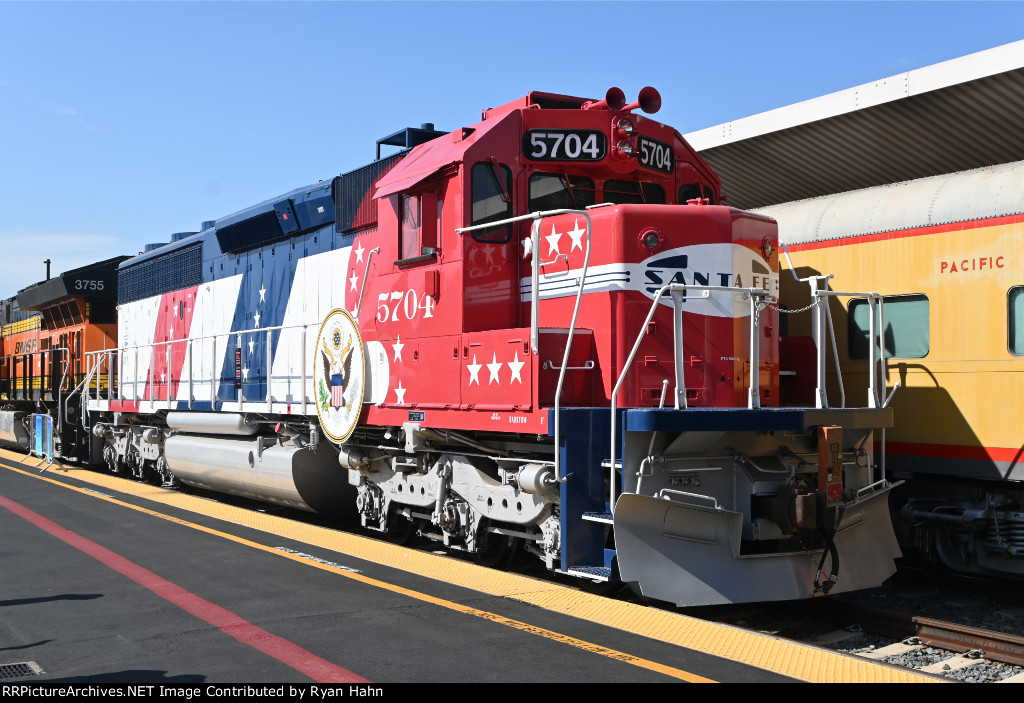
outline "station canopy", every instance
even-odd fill
[[[1016,161],[1024,160],[1024,44],[1023,40],[687,134],[685,138],[718,173],[729,206],[748,209]]]

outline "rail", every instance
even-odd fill
[[[769,295],[767,290],[759,288],[742,288],[722,286],[707,286],[687,284],[665,284],[655,294],[651,306],[611,393],[611,425],[609,505],[613,513],[616,500],[616,484],[615,480],[617,447],[617,397],[643,339],[646,330],[666,293],[671,296],[674,311],[673,324],[675,380],[674,405],[675,409],[686,409],[687,405],[682,358],[683,347],[682,303],[688,290],[699,291],[704,298],[708,298],[712,292],[728,292],[742,295],[744,300],[749,300],[751,308],[751,360],[750,389],[748,393],[748,407],[759,407],[759,313]]]
[[[31,400],[32,391],[39,390],[41,394],[48,392],[55,395],[58,408],[58,428],[66,411],[66,398],[75,392],[73,390],[64,395],[71,360],[69,347],[52,347],[46,350],[17,355],[11,355],[0,358],[0,369],[5,369],[10,373],[6,380],[10,383],[9,398],[16,389],[23,398],[10,398],[14,400]],[[54,385],[55,374],[34,374],[36,358],[37,356],[41,372],[49,362],[52,367],[56,353],[56,362],[62,366],[60,380]],[[44,384],[47,378],[50,382]],[[24,372],[18,374],[16,370]],[[62,407],[65,411],[61,414]]]
[[[786,247],[782,245],[782,249],[793,277],[797,282],[807,282],[810,288],[814,310],[812,333],[817,352],[816,393],[816,408],[829,408],[826,384],[825,320],[827,321],[840,393],[840,407],[845,407],[845,393],[830,307],[827,303],[828,296],[866,297],[869,307],[869,378],[868,401],[869,407],[887,407],[901,382],[897,382],[887,396],[885,381],[884,304],[883,297],[876,293],[856,294],[828,291],[827,287],[832,275],[798,277]],[[886,429],[882,427],[880,439],[880,473],[885,476],[886,448]],[[882,383],[879,393],[878,382],[879,375]],[[876,304],[878,313],[876,318]]]
[[[108,394],[112,393],[114,388],[111,384],[116,382],[116,375],[112,371],[107,377],[107,383],[104,387],[100,370],[103,364],[109,361],[110,357],[103,353],[108,350],[103,350],[87,354],[87,370],[81,382],[76,386],[75,391],[81,389],[80,399],[81,403],[80,421],[84,430],[88,430],[89,409],[88,408],[89,392],[94,386],[94,377],[95,381],[96,399],[100,399],[105,387]],[[65,400],[65,416],[67,403],[74,391]]]
[[[239,402],[239,410],[243,410],[246,403],[260,403],[256,400],[247,401],[236,376],[234,380],[235,392],[231,398],[221,396],[219,386],[229,380],[222,375],[219,359],[230,351],[230,338],[237,337],[237,349],[241,349],[243,337],[249,337],[253,346],[261,335],[266,349],[266,391],[263,402],[268,412],[272,410],[274,381],[301,381],[301,412],[306,415],[308,399],[307,338],[309,329],[319,330],[320,323],[262,327],[249,330],[223,332],[195,337],[142,344],[87,353],[89,367],[99,373],[105,362],[108,379],[109,396],[120,401],[166,403],[166,408],[171,409],[177,398],[172,396],[172,390],[187,381],[188,393],[187,398],[188,408],[192,409],[196,400],[196,389],[208,385],[210,389],[210,402],[229,401]],[[299,374],[273,374],[273,334],[295,330],[301,331],[299,348],[303,350],[299,360]],[[197,379],[195,369],[196,346],[210,346],[210,373]],[[173,353],[184,344],[184,358],[181,365],[188,371],[175,380],[171,374]],[[166,378],[159,381],[164,393],[159,393],[155,381],[155,367],[158,353],[166,357]],[[146,377],[139,379],[140,359],[149,361]],[[132,363],[131,374],[124,373],[125,363],[129,358]],[[120,383],[115,384],[115,374],[120,374]],[[99,388],[101,384],[97,384],[96,400],[100,398]],[[144,390],[139,393],[140,384]]]
[[[892,611],[852,602],[817,598],[803,605],[818,617],[832,617],[844,623],[857,622],[869,633],[903,639],[911,637],[919,638],[921,646],[935,647],[961,653],[981,650],[985,659],[1024,667],[1024,637],[1012,633],[989,630],[953,622],[939,620],[912,614]]]
[[[559,483],[565,480],[561,473],[560,450],[560,401],[566,371],[570,369],[568,360],[590,261],[592,238],[592,221],[588,210],[612,205],[612,203],[602,203],[590,207],[585,210],[569,209],[560,209],[538,212],[454,230],[460,234],[480,229],[491,228],[502,225],[532,219],[531,236],[531,350],[534,355],[539,355],[539,283],[540,267],[549,265],[567,256],[561,255],[551,262],[540,262],[540,225],[543,218],[570,214],[583,216],[586,220],[586,250],[582,272],[577,282],[576,298],[561,366],[555,396],[554,422],[555,463],[554,468],[554,480]]]
[[[675,409],[687,410],[683,357],[682,303],[688,291],[698,291],[705,299],[715,292],[730,292],[750,301],[750,375],[747,407],[752,410],[760,407],[759,365],[760,311],[769,306],[772,297],[766,289],[682,284],[666,284],[658,290],[611,394],[611,442],[609,472],[609,505],[613,514],[617,495],[616,487],[617,453],[617,397],[643,339],[645,331],[666,294],[672,297],[675,382]],[[878,311],[879,324],[876,324],[875,305],[881,306],[881,296],[876,293],[853,293],[832,291],[818,288],[823,281],[827,285],[830,275],[797,280],[807,282],[811,285],[812,302],[809,307],[814,309],[813,338],[817,347],[816,378],[816,408],[829,408],[825,382],[826,356],[824,343],[827,331],[835,354],[842,399],[840,407],[846,407],[845,398],[838,361],[834,329],[828,303],[829,297],[858,297],[867,299],[870,305],[868,403],[869,408],[887,407],[893,393],[886,396],[884,382],[880,394],[878,387],[878,367],[882,368],[884,380],[884,347],[882,310]],[[884,444],[882,450],[883,472],[884,476]]]
[[[812,335],[817,351],[816,374],[816,408],[830,408],[827,395],[826,380],[826,339],[831,342],[840,396],[840,408],[846,408],[845,386],[843,382],[830,307],[827,302],[828,297],[849,297],[866,298],[869,308],[869,353],[868,408],[887,407],[899,383],[886,395],[885,373],[884,312],[883,297],[877,293],[854,293],[828,290],[828,284],[833,275],[821,275],[799,278],[785,245],[780,245],[794,280],[809,284],[813,311]],[[879,376],[882,380],[879,388]]]

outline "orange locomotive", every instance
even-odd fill
[[[76,422],[81,402],[69,402],[80,395],[85,379],[85,353],[114,347],[116,335],[116,266],[129,257],[118,257],[72,270],[25,288],[14,297],[3,302],[3,323],[0,333],[0,443],[28,448],[31,431],[29,416],[37,412],[53,417],[53,456],[88,459],[88,433]],[[106,392],[95,384],[105,383],[108,379],[92,378],[92,392]]]

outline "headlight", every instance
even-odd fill
[[[648,229],[641,233],[640,240],[643,245],[651,249],[657,248],[661,243],[661,238],[659,232],[653,229]]]

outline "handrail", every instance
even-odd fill
[[[834,325],[827,301],[828,297],[853,297],[866,299],[869,307],[869,352],[867,401],[870,408],[885,407],[889,402],[885,399],[884,372],[884,326],[876,321],[876,305],[881,316],[882,294],[818,290],[812,284],[812,294],[816,304],[823,302],[832,346],[840,392],[840,408],[846,408],[845,392],[835,339]],[[829,408],[825,379],[824,351],[821,347],[824,336],[823,322],[820,315],[815,317],[814,341],[819,347],[818,387],[816,391],[817,408]],[[878,386],[878,377],[881,376],[883,385],[880,396]]]
[[[53,374],[40,374],[38,378],[40,383],[39,390],[41,394],[47,390],[51,393],[55,393],[57,398],[58,414],[58,426],[60,426],[61,418],[61,399],[63,395],[63,388],[68,376],[70,365],[70,350],[66,347],[51,347],[47,349],[29,352],[22,354],[13,354],[0,357],[0,366],[12,359],[18,362],[28,357],[28,361],[26,365],[28,373],[24,374],[22,378],[34,381],[36,377],[32,370],[32,363],[38,355],[41,367],[44,360],[48,358],[52,366],[54,352],[67,352],[60,355],[63,367],[60,380],[55,388],[45,388],[42,380],[48,376],[52,378]],[[29,383],[23,390],[30,395],[33,390],[33,383]],[[15,379],[13,375],[9,380],[13,383]]]
[[[223,338],[227,344],[232,336],[264,335],[267,348],[266,391],[267,408],[272,409],[272,385],[274,378],[272,371],[272,333],[298,329],[302,334],[302,351],[299,376],[287,375],[286,379],[297,379],[301,381],[303,390],[303,413],[306,407],[306,385],[309,380],[305,359],[306,333],[311,328],[319,329],[319,322],[307,324],[281,325],[214,333],[195,337],[144,343],[113,349],[106,349],[86,353],[87,357],[116,354],[117,367],[121,368],[126,355],[134,351],[134,370],[130,382],[122,372],[118,380],[116,398],[125,401],[125,388],[130,384],[132,388],[132,400],[137,401],[145,400],[154,403],[164,400],[170,408],[172,379],[169,374],[167,381],[165,399],[152,398],[146,399],[139,397],[138,388],[139,351],[152,351],[148,378],[143,381],[153,388],[153,362],[160,347],[165,347],[169,363],[173,345],[184,345],[189,372],[188,376],[189,398],[190,408],[194,398],[195,385],[208,382],[205,378],[197,382],[192,372],[194,348],[197,343],[210,342],[212,351],[209,382],[211,391],[211,402],[219,401],[218,382],[221,378],[220,367],[217,363],[217,348],[219,340]],[[112,382],[108,391],[110,399],[115,397]],[[237,393],[238,403],[246,402]],[[108,368],[111,373],[114,367],[112,363]]]
[[[374,254],[379,253],[381,248],[376,247],[369,251],[363,277],[360,293],[354,313],[354,317],[357,321],[360,313],[371,262]]]
[[[82,388],[81,402],[82,406],[81,421],[83,429],[87,429],[86,417],[87,409],[86,398],[88,394],[88,385],[97,369],[102,363],[105,357],[97,357],[90,367],[87,362],[88,371],[84,375],[82,381],[72,390],[64,400],[64,414],[67,415],[67,402],[74,393]],[[99,392],[99,384],[97,384],[97,395]],[[94,355],[94,352],[89,355]]]
[[[672,295],[674,308],[673,329],[675,342],[674,357],[676,372],[676,409],[686,409],[685,386],[682,369],[683,342],[681,313],[679,301],[687,290],[702,291],[707,298],[711,292],[741,293],[751,301],[751,314],[753,319],[759,301],[770,296],[766,289],[756,288],[743,288],[723,286],[706,286],[687,284],[666,284],[655,293],[649,312],[640,329],[633,347],[624,364],[611,394],[611,432],[609,496],[610,510],[614,513],[616,495],[615,478],[616,465],[617,403],[617,396],[652,318],[666,292]],[[759,386],[759,358],[751,358],[751,380],[752,395]],[[759,321],[752,319],[752,348],[756,349]],[[678,404],[682,392],[683,408]]]
[[[845,407],[845,392],[835,339],[834,325],[829,306],[819,304],[829,296],[844,297],[865,297],[869,302],[869,373],[868,408],[887,407],[893,394],[885,395],[884,299],[879,293],[856,293],[829,291],[827,287],[832,275],[814,275],[803,278],[798,276],[785,244],[780,245],[794,280],[808,283],[812,300],[811,307],[815,307],[812,328],[812,336],[816,346],[817,357],[816,390],[816,408],[829,408],[825,378],[826,367],[825,358],[823,307],[832,344],[840,393],[840,407]],[[876,363],[881,374],[881,393],[877,387]],[[875,306],[876,302],[878,306],[878,323],[876,327]],[[880,351],[876,353],[876,342]],[[882,461],[884,467],[884,451]]]
[[[567,209],[559,209],[548,211],[542,211],[479,225],[455,229],[460,233],[507,224],[532,218],[531,237],[532,270],[531,281],[531,348],[534,355],[539,355],[539,310],[540,224],[543,218],[570,214],[581,215],[587,220],[586,232],[587,244],[582,272],[578,282],[577,293],[555,395],[554,422],[554,438],[555,448],[554,481],[560,483],[566,481],[561,473],[560,450],[560,400],[577,318],[587,275],[592,246],[592,220],[587,210]],[[602,204],[592,207],[602,207],[609,204]]]
[[[722,506],[714,496],[699,494],[677,490],[675,489],[663,488],[654,495],[657,499],[671,500],[670,495],[677,495],[686,498],[695,499],[699,501],[710,502],[713,509],[719,511],[723,510]],[[692,501],[679,501],[691,505],[697,505]]]
[[[616,500],[616,472],[617,396],[643,339],[644,333],[663,297],[668,293],[672,296],[674,312],[673,329],[675,341],[674,358],[676,373],[676,409],[687,409],[682,368],[682,335],[681,302],[686,290],[701,290],[707,298],[712,291],[726,291],[743,294],[751,300],[751,372],[748,393],[748,408],[759,408],[759,351],[758,344],[760,324],[758,313],[766,299],[772,297],[763,289],[668,284],[659,289],[611,394],[611,448],[609,489],[610,507],[613,514]],[[825,323],[827,319],[834,352],[838,355],[834,339],[834,327],[827,303],[829,297],[865,297],[870,304],[868,408],[886,407],[893,395],[884,396],[884,326],[875,324],[875,303],[879,303],[879,316],[882,297],[876,293],[855,293],[817,289],[822,280],[826,285],[831,276],[817,276],[799,280],[810,283],[814,313],[814,339],[818,349],[817,360],[818,385],[816,403],[817,408],[829,408],[824,385],[825,361]],[[880,367],[882,371],[883,394],[879,395],[876,372]],[[845,393],[843,393],[841,406],[845,408]],[[837,362],[837,374],[841,374]]]

